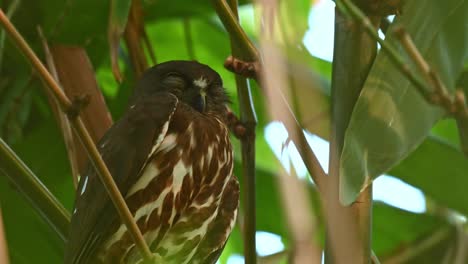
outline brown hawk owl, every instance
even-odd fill
[[[234,224],[238,208],[239,190],[237,179],[233,176],[233,156],[226,123],[228,98],[219,75],[208,66],[192,61],[170,61],[154,66],[146,72],[138,83],[128,108],[123,117],[110,128],[98,145],[101,154],[130,209],[136,222],[152,252],[161,263],[216,263]],[[112,263],[142,263],[142,257],[98,177],[94,168],[90,165],[86,174],[82,175],[77,191],[69,239],[65,255],[65,264]]]

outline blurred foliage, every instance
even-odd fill
[[[397,164],[423,142],[430,130],[445,114],[442,108],[428,103],[392,61],[387,53],[381,52],[377,57],[366,81],[358,101],[354,108],[349,126],[346,133],[340,168],[343,173],[340,176],[340,198],[343,203],[351,204],[367,183],[366,178],[375,178]],[[410,1],[402,7],[402,15],[397,17],[388,30],[389,34],[385,41],[398,48],[399,56],[404,57],[409,70],[413,72],[418,78],[423,79],[415,64],[409,57],[400,43],[396,34],[392,33],[398,27],[403,27],[411,37],[415,45],[450,92],[455,91],[457,81],[465,63],[468,59],[468,26],[468,2],[461,0],[450,0],[442,2],[437,1],[430,5],[424,5],[425,1]],[[433,87],[426,82],[427,89],[432,91]]]
[[[70,170],[62,137],[49,106],[41,83],[23,58],[10,42],[6,40],[0,70],[0,136],[8,142],[23,160],[69,210],[72,206],[74,197]],[[118,119],[125,109],[128,98],[131,94],[134,78],[126,49],[122,44],[119,52],[124,78],[123,84],[118,84],[111,73],[107,35],[110,1],[74,0],[51,0],[23,1],[13,16],[13,22],[38,54],[43,56],[36,29],[36,25],[41,25],[49,42],[81,46],[85,48],[95,69],[97,79],[114,119]],[[145,27],[153,49],[159,62],[176,59],[190,59],[184,29],[184,19],[188,19],[193,40],[192,46],[196,59],[211,66],[220,73],[233,102],[232,109],[238,112],[234,75],[223,68],[224,59],[230,54],[229,38],[213,11],[209,1],[155,0],[142,0],[145,17]],[[432,131],[433,135],[389,173],[419,188],[440,207],[454,209],[463,214],[468,214],[465,186],[468,186],[468,162],[459,150],[459,143],[455,123],[443,120],[439,122]],[[287,56],[288,73],[295,89],[303,124],[307,130],[324,138],[329,135],[329,85],[331,73],[331,63],[312,56],[303,45],[302,39],[309,26],[307,21],[312,0],[298,0],[291,5],[282,2],[279,23],[284,38],[278,40]],[[10,253],[11,263],[60,263],[63,253],[63,246],[57,237],[2,175],[0,179],[0,198]],[[280,165],[265,139],[265,126],[271,122],[266,112],[261,88],[253,86],[253,97],[258,117],[257,140],[257,229],[279,235],[287,248],[292,248],[276,177]],[[404,249],[410,248],[421,240],[444,228],[450,230],[452,223],[442,216],[431,211],[420,214],[410,213],[383,203],[376,203],[374,208],[373,245],[375,252],[380,256],[398,255]],[[410,257],[407,263],[441,263],[446,248],[452,248],[451,243],[456,240],[456,232],[451,232],[434,244],[439,250],[433,250],[429,247],[414,256],[414,262]],[[241,1],[240,13],[242,25],[255,44],[258,34],[257,22],[253,16],[254,7]],[[313,184],[304,180],[307,185],[314,213],[318,220],[319,232],[313,237],[322,244],[324,239],[324,224],[319,197]],[[236,226],[221,258],[221,263],[225,263],[231,254],[242,254],[242,235]],[[239,142],[233,138],[236,155],[235,173],[241,180],[240,169]],[[12,1],[2,0],[0,8],[7,8]],[[370,129],[365,135],[379,133]],[[383,65],[383,73],[392,65]],[[0,163],[0,175],[4,173]],[[380,141],[384,135],[378,134]],[[419,11],[419,16],[426,15]]]

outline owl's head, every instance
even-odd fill
[[[161,92],[168,92],[173,94],[182,102],[188,105],[196,111],[203,113],[211,112],[223,115],[226,111],[226,107],[229,102],[229,99],[223,86],[221,78],[218,73],[206,65],[193,61],[169,61],[154,66],[146,71],[138,83],[135,93],[135,97],[148,96]]]

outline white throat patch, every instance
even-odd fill
[[[200,77],[200,78],[193,81],[193,84],[198,87],[202,89],[205,89],[207,86],[207,81],[204,77]]]

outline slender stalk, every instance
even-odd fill
[[[66,116],[60,109],[57,101],[51,91],[47,89],[47,95],[54,114],[59,125],[61,129],[68,156],[69,161],[72,174],[72,178],[75,191],[78,185],[79,173],[79,165],[78,161],[77,152],[74,144],[72,130],[70,123]],[[54,79],[59,82],[58,74],[55,65],[50,49],[46,40],[40,27],[38,27],[39,36],[42,42],[48,68]]]
[[[396,66],[400,70],[402,74],[406,76],[411,83],[415,86],[422,95],[422,96],[428,100],[430,100],[430,93],[427,89],[424,83],[419,79],[416,76],[409,68],[409,67],[393,46],[387,41],[385,41],[379,37],[377,32],[368,17],[355,5],[351,1],[347,0],[336,0],[336,6],[340,11],[345,13],[348,12],[356,20],[361,24],[366,32],[376,41],[381,45],[382,50],[386,52],[390,59]]]
[[[431,93],[431,98],[430,103],[438,104],[447,109],[450,114],[452,103],[447,89],[439,77],[437,73],[433,71],[433,70],[416,47],[409,34],[405,31],[403,27],[399,27],[394,30],[401,43],[404,48],[411,58],[416,64],[419,70],[433,89]]]
[[[223,24],[230,36],[242,52],[243,57],[241,58],[250,61],[254,61],[259,59],[258,51],[250,40],[245,32],[240,25],[238,21],[237,16],[229,6],[225,0],[213,0],[213,4],[217,13]]]
[[[384,264],[409,263],[411,263],[414,258],[421,255],[424,251],[428,251],[432,248],[436,248],[436,245],[442,241],[447,239],[451,235],[453,234],[453,230],[451,228],[443,227],[436,230],[433,233],[426,237],[408,245],[404,247],[391,256],[386,257],[382,262]]]
[[[9,264],[8,248],[6,240],[5,232],[4,231],[3,220],[1,210],[1,206],[0,209],[0,263],[7,264]]]
[[[245,37],[239,37],[234,39],[235,41],[246,42],[244,43],[239,43],[239,48],[244,47],[249,47],[255,49],[248,52],[252,57],[245,57],[244,60],[249,61],[253,61],[253,65],[244,65],[249,63],[242,62],[235,58],[228,58],[229,62],[226,62],[228,69],[232,70],[237,74],[243,75],[241,74],[248,72],[255,77],[254,79],[262,88],[265,84],[260,83],[260,73],[262,68],[258,62],[260,59],[255,47],[248,38],[245,33],[239,35]],[[310,147],[298,148],[299,153],[302,158],[307,169],[312,179],[316,184],[319,190],[322,190],[326,184],[326,174],[320,164],[315,154]],[[236,21],[231,21],[231,19],[235,19],[235,16],[228,15],[224,17],[225,14],[233,13],[229,9],[224,11],[224,5],[217,2],[225,2],[222,0],[214,0],[215,6],[223,12],[217,12],[228,32],[244,31]],[[285,126],[289,134],[294,134],[294,131],[302,131],[302,127],[295,117],[294,114],[285,98],[281,93],[281,90],[276,90],[277,93],[281,94],[281,100],[277,101],[281,104],[281,108],[286,110],[287,120],[295,121],[289,126]],[[307,142],[304,133],[297,133],[297,137],[299,137],[300,142]],[[294,143],[299,139],[293,138]],[[237,27],[234,29],[230,29],[230,27]],[[242,72],[238,72],[239,69]]]
[[[255,129],[257,122],[256,116],[251,95],[250,85],[248,80],[241,76],[237,75],[235,76],[240,112],[240,120],[244,125],[246,129],[245,136],[240,138],[241,143],[242,161],[242,170],[245,184],[244,191],[244,249],[245,263],[250,264],[257,263],[256,245],[255,241],[256,229],[256,217],[255,162]],[[244,56],[244,50],[240,48],[238,44],[230,31],[231,48],[233,56]],[[229,0],[229,8],[238,23],[238,5],[237,0]],[[224,2],[224,0],[214,1],[216,3]]]
[[[344,1],[337,1],[337,12],[335,12],[335,36],[332,81],[332,131],[330,145],[329,182],[326,193],[327,241],[325,253],[325,264],[344,263],[369,264],[371,256],[372,196],[372,184],[365,188],[358,197],[356,203],[349,207],[343,207],[339,201],[340,165],[341,155],[344,143],[345,133],[349,123],[353,109],[361,91],[377,52],[377,42],[366,33],[368,29],[376,34],[381,17],[373,17],[373,22],[367,21],[364,26],[357,23],[351,23],[339,9],[340,3]]]
[[[98,151],[92,139],[86,129],[81,119],[77,114],[78,113],[75,105],[73,105],[58,84],[23,38],[0,9],[0,22],[16,45],[26,57],[50,89],[52,90],[62,109],[68,116],[75,131],[80,139],[97,171],[101,181],[104,185],[122,220],[126,225],[142,255],[147,261],[151,261],[153,256],[140,231],[134,220],[132,215],[126,204],[124,199]]]
[[[21,1],[22,0],[15,0],[11,2],[10,6],[9,6],[6,14],[8,18],[11,18],[16,11]],[[0,73],[3,63],[3,58],[5,39],[5,32],[3,31],[1,32],[0,33]]]
[[[7,144],[0,138],[0,158],[1,170],[28,201],[36,210],[45,222],[47,222],[56,232],[62,241],[66,241],[68,234],[68,230],[70,222],[70,214],[63,206],[44,185],[34,173],[27,167]]]

